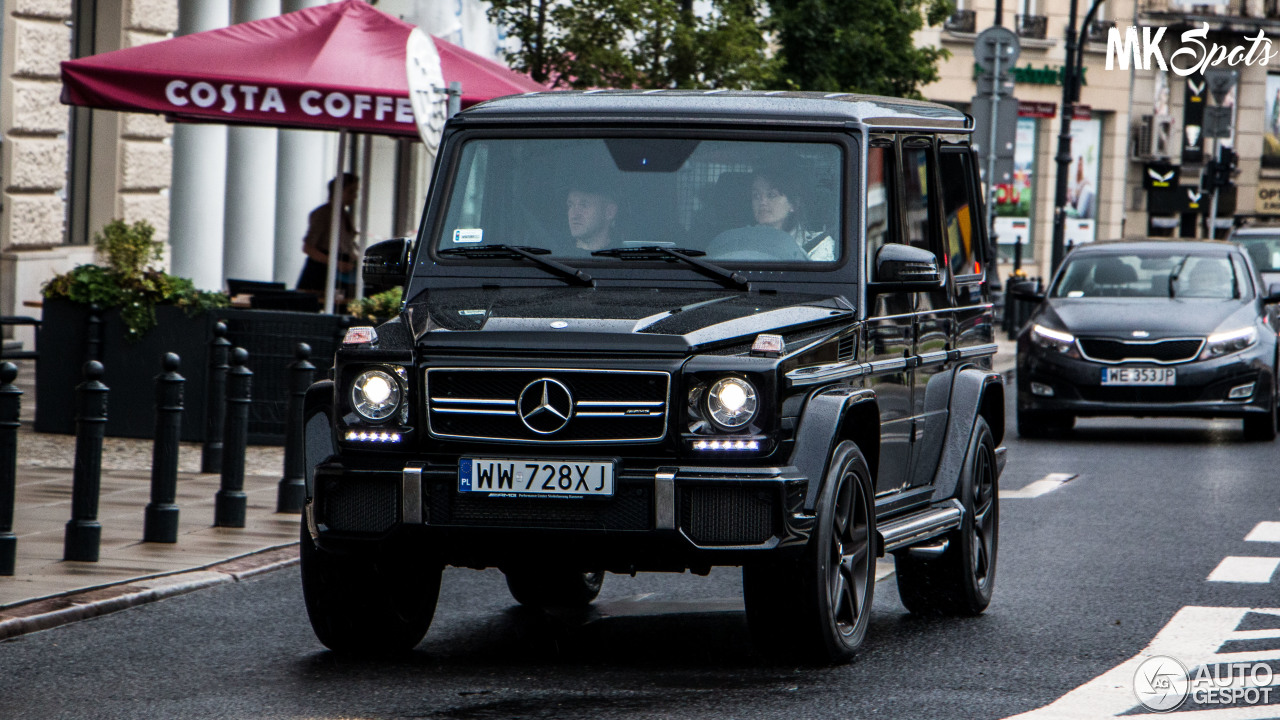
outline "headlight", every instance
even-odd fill
[[[725,377],[715,382],[707,393],[706,408],[711,418],[718,424],[727,429],[735,429],[744,426],[754,418],[758,407],[757,393],[753,385],[745,379],[734,377]]]
[[[364,418],[373,421],[381,421],[391,416],[400,404],[401,396],[400,383],[394,376],[387,372],[375,369],[366,371],[357,376],[352,386],[351,395],[353,405],[357,413]]]
[[[1032,328],[1030,336],[1032,343],[1039,347],[1072,357],[1079,357],[1074,336],[1067,332],[1056,330],[1036,324]]]
[[[1255,344],[1259,338],[1256,329],[1252,327],[1247,327],[1231,331],[1213,334],[1208,337],[1204,348],[1199,359],[1211,359],[1243,350]]]

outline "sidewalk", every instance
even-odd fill
[[[299,515],[275,513],[277,486],[283,469],[283,448],[250,445],[246,458],[245,490],[247,497],[246,528],[238,529],[213,527],[214,499],[221,482],[217,474],[199,474],[201,449],[198,443],[181,444],[177,502],[180,509],[179,538],[177,544],[142,543],[144,510],[150,496],[151,440],[105,438],[98,518],[103,528],[99,562],[62,561],[65,526],[70,517],[75,436],[36,433],[31,429],[35,406],[34,370],[32,361],[20,361],[17,385],[24,391],[19,435],[14,531],[17,536],[17,569],[13,577],[0,577],[0,639],[216,584],[231,581],[296,562]],[[1014,367],[1014,343],[1000,334],[993,369],[1006,373]]]
[[[142,543],[144,510],[150,498],[151,440],[105,438],[98,515],[102,528],[99,562],[62,561],[65,525],[70,518],[75,436],[32,432],[35,405],[34,362],[21,360],[16,384],[23,390],[14,520],[17,543],[15,576],[0,578],[0,639],[218,583],[232,582],[255,572],[296,562],[299,515],[275,513],[277,486],[283,469],[283,448],[251,445],[246,455],[244,490],[247,496],[246,528],[213,528],[214,498],[220,486],[220,475],[199,473],[201,452],[199,443],[181,444],[176,505],[180,512],[178,543]]]

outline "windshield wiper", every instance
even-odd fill
[[[525,259],[568,280],[573,280],[587,286],[595,287],[595,280],[587,273],[552,259],[541,256],[551,254],[549,249],[529,246],[516,246],[500,244],[492,244],[466,247],[458,247],[441,250],[437,254],[462,256],[471,259]]]
[[[623,260],[641,260],[674,259],[681,261],[693,267],[704,274],[720,281],[727,286],[750,290],[750,283],[743,274],[697,258],[706,254],[701,250],[652,245],[654,246],[629,247],[608,249],[591,252],[593,256],[613,257]]]
[[[1183,258],[1170,273],[1168,280],[1168,295],[1171,299],[1175,297],[1174,285],[1178,278],[1183,267],[1189,259],[1189,255]]]

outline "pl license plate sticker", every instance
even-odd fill
[[[477,244],[483,241],[483,229],[455,229],[453,236],[453,240],[454,244]]]
[[[561,497],[612,496],[614,491],[614,463],[605,461],[566,461],[539,459],[523,459],[461,458],[459,466],[459,493],[483,493],[491,497],[515,497],[528,496]]]

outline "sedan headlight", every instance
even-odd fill
[[[706,408],[709,415],[715,423],[727,429],[736,429],[744,426],[755,417],[758,407],[758,397],[755,387],[747,380],[736,377],[724,377],[712,384],[706,396]]]
[[[1035,323],[1032,328],[1030,335],[1032,343],[1039,347],[1072,357],[1079,357],[1079,353],[1074,336],[1067,332],[1052,329]]]
[[[1247,327],[1231,331],[1218,333],[1209,336],[1199,359],[1210,359],[1219,357],[1246,349],[1258,342],[1258,335],[1256,329],[1252,327]]]
[[[400,382],[391,373],[378,369],[364,371],[356,377],[351,390],[351,397],[354,408],[361,417],[371,421],[381,421],[391,416],[400,404],[401,398]]]

